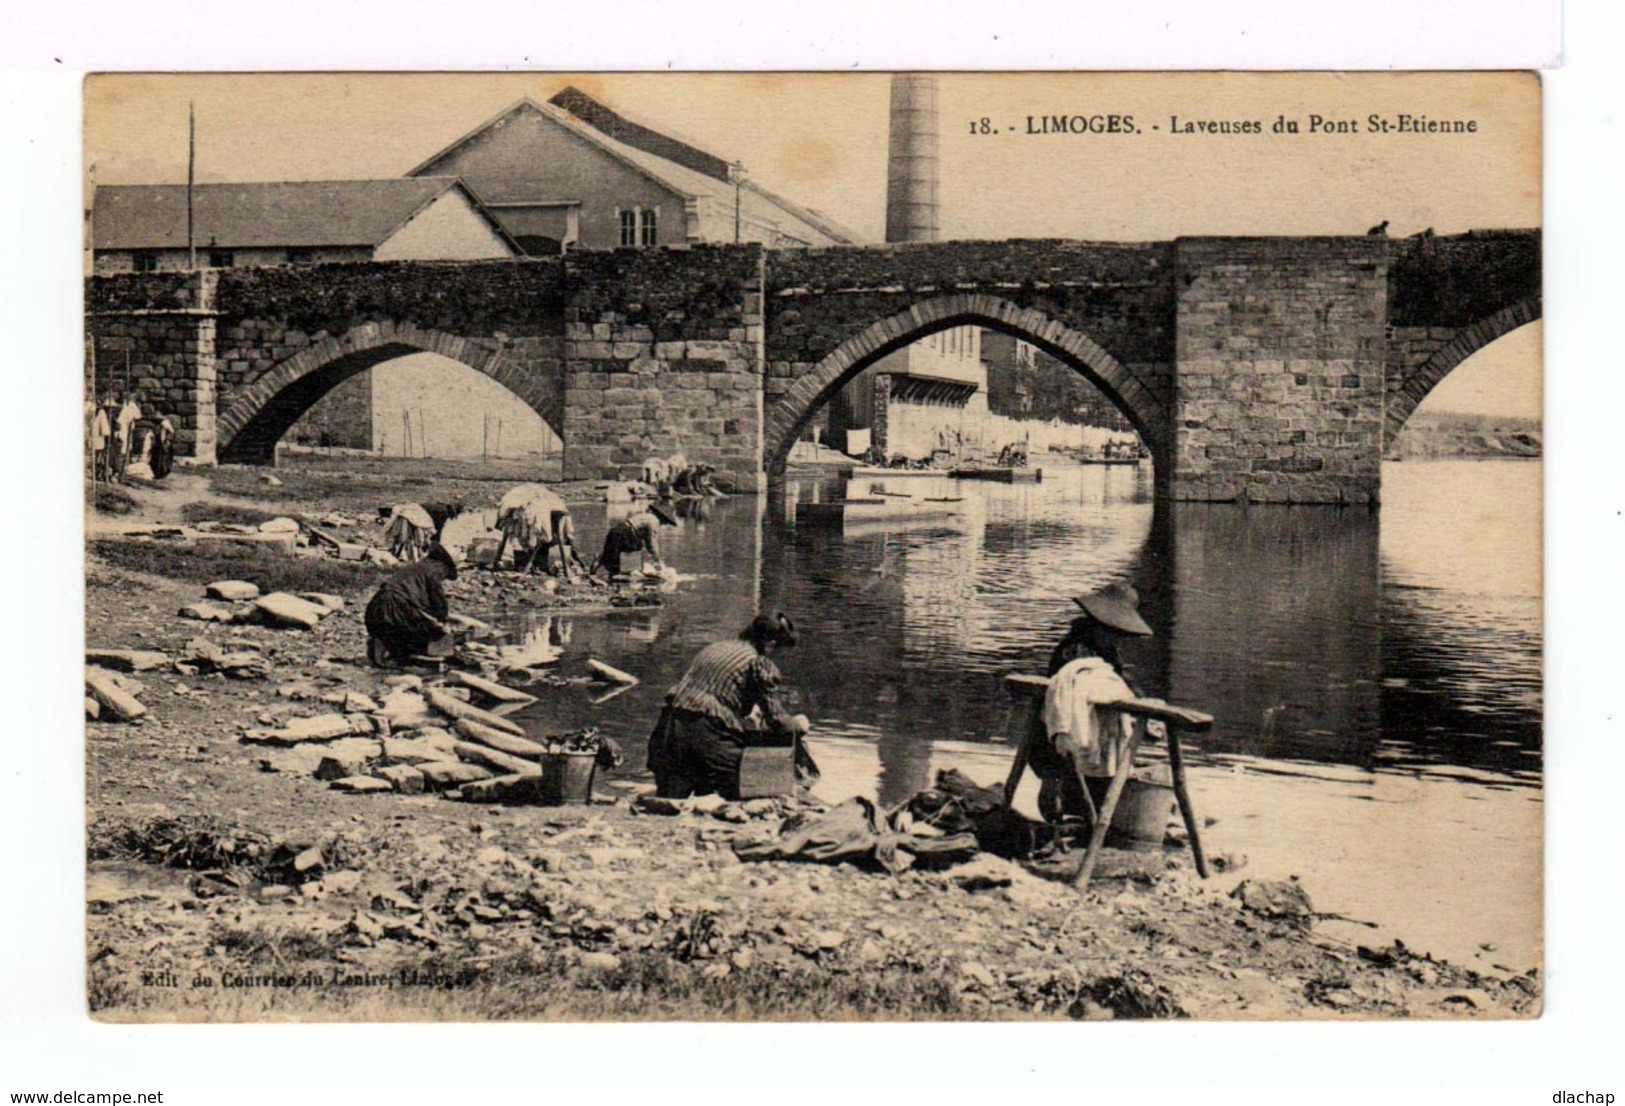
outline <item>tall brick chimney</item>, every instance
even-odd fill
[[[939,235],[937,187],[938,159],[938,125],[936,77],[931,74],[894,74],[891,83],[886,242],[936,241]]]

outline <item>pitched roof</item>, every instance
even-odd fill
[[[458,190],[500,236],[509,237],[470,191],[452,177],[420,177],[404,179],[198,184],[193,189],[194,240],[199,247],[217,246],[221,248],[378,246],[430,204],[452,189]],[[157,185],[105,185],[96,189],[93,211],[93,248],[100,250],[187,247],[186,185],[180,184]]]
[[[728,162],[627,120],[604,108],[600,119],[613,118],[623,125],[618,139],[551,102],[542,104],[526,96],[430,157],[410,172],[414,175],[428,171],[449,154],[513,116],[527,111],[537,113],[593,144],[651,180],[686,198],[723,205],[731,212],[735,201],[735,184],[690,165],[727,166]],[[822,214],[800,207],[746,180],[740,190],[742,213],[746,218],[783,225],[787,219],[799,221],[841,244],[857,243],[861,239]],[[492,203],[521,202],[535,197],[525,194],[519,181],[476,182],[483,198]],[[653,150],[657,149],[675,153],[683,149],[685,165]],[[579,92],[577,102],[597,103]],[[636,138],[646,149],[621,139]]]
[[[609,137],[643,152],[671,161],[731,186],[730,163],[723,158],[615,111],[574,86],[567,86],[548,101],[563,109]],[[858,241],[857,235],[814,209],[805,208],[746,179],[743,187],[837,240],[854,243]]]
[[[620,114],[573,86],[567,86],[548,101],[613,139],[725,182],[730,181],[730,163],[726,160]]]

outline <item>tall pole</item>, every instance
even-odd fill
[[[730,171],[735,187],[735,198],[734,243],[739,244],[741,240],[741,199],[742,181],[745,171],[742,163],[736,161],[730,167]]]
[[[189,100],[189,134],[186,203],[187,221],[187,243],[189,258],[189,269],[197,270],[197,263],[195,246],[193,197],[195,181],[195,115],[193,103]]]

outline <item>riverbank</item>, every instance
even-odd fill
[[[1422,412],[1412,416],[1389,449],[1389,459],[1408,461],[1437,460],[1491,460],[1540,458],[1543,454],[1543,427],[1538,419],[1504,418],[1453,412],[1430,413]]]
[[[779,811],[738,825],[692,811],[670,816],[636,814],[627,796],[643,777],[630,766],[600,779],[604,802],[589,808],[477,805],[424,796],[342,794],[304,773],[262,771],[260,752],[240,739],[264,715],[321,713],[320,694],[384,695],[383,675],[365,666],[359,610],[371,585],[359,579],[339,588],[348,605],[307,633],[241,625],[207,630],[174,614],[198,596],[197,581],[119,565],[92,551],[87,570],[89,644],[181,654],[198,635],[263,653],[273,668],[268,680],[225,680],[158,668],[138,674],[149,715],[137,726],[91,721],[86,729],[91,868],[88,952],[91,1008],[105,1019],[683,1018],[1519,1017],[1539,1012],[1538,976],[1497,978],[1412,955],[1393,943],[1363,949],[1257,890],[1233,897],[1249,875],[1245,868],[1197,881],[1180,853],[1116,854],[1086,893],[985,857],[956,869],[889,876],[850,868],[737,860],[732,842],[775,833]],[[279,487],[233,475],[159,505],[137,488],[138,513],[163,518],[186,502],[243,503],[242,487],[268,487],[267,510],[361,510],[389,486],[296,469],[278,470]]]

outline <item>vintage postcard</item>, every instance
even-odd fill
[[[88,1008],[111,1021],[1531,1019],[1542,1009],[1541,82],[1531,73],[868,73],[94,75],[85,83],[85,395]]]

